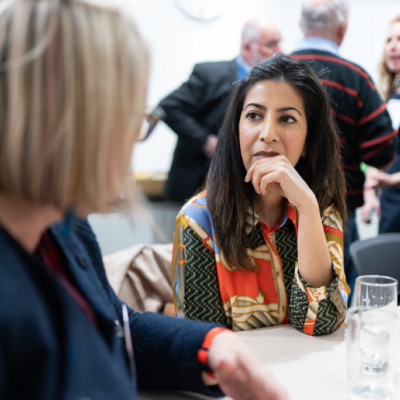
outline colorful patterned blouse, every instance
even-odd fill
[[[200,320],[221,323],[237,331],[290,323],[296,328],[310,335],[322,335],[332,333],[343,323],[347,306],[347,296],[351,292],[346,282],[343,265],[343,231],[341,218],[336,208],[330,205],[322,214],[322,222],[333,266],[334,281],[329,285],[317,288],[312,287],[299,275],[297,263],[297,233],[298,215],[295,207],[288,204],[287,213],[272,230],[256,216],[249,207],[247,218],[246,237],[247,252],[256,270],[252,271],[240,270],[228,264],[219,246],[207,204],[206,193],[204,192],[187,202],[177,217],[172,264],[172,281],[174,300],[177,316],[181,318]]]

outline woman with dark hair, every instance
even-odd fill
[[[320,335],[330,333],[337,329],[344,321],[349,291],[343,269],[343,225],[346,221],[345,180],[341,166],[339,138],[335,129],[327,96],[321,83],[310,67],[300,61],[278,54],[260,63],[237,86],[233,92],[206,184],[206,190],[189,201],[177,217],[174,245],[172,282],[176,309],[178,317],[218,322],[237,330],[243,330],[288,323],[310,335]]]

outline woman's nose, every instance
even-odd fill
[[[390,40],[387,44],[387,48],[388,50],[392,50],[396,45],[396,41],[394,40]]]
[[[275,123],[269,119],[267,119],[261,130],[260,135],[260,140],[264,141],[267,143],[279,141],[279,136],[277,133],[277,127]]]

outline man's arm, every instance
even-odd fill
[[[359,156],[359,160],[367,164],[380,169],[386,168],[394,159],[398,143],[397,130],[393,129],[390,117],[386,109],[386,105],[383,101],[376,89],[365,83],[362,87],[362,92],[361,99],[362,105],[359,109],[359,114],[357,120],[357,152]]]
[[[186,141],[188,145],[188,151],[194,152],[194,154],[203,153],[208,156],[208,151],[212,143],[208,143],[210,138],[211,133],[208,128],[202,121],[207,111],[210,107],[215,94],[215,84],[211,81],[210,76],[214,67],[210,67],[210,64],[197,64],[194,68],[187,82],[183,83],[180,87],[163,99],[159,104],[166,113],[164,121],[178,136]]]

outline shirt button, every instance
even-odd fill
[[[280,272],[278,271],[276,271],[276,277],[280,277]]]
[[[286,308],[285,306],[282,306],[282,310],[283,312],[287,309]]]
[[[87,256],[81,255],[78,256],[78,261],[81,267],[86,270],[88,267],[88,261],[86,257]]]
[[[313,294],[314,296],[318,296],[321,294],[318,292],[314,292]]]

